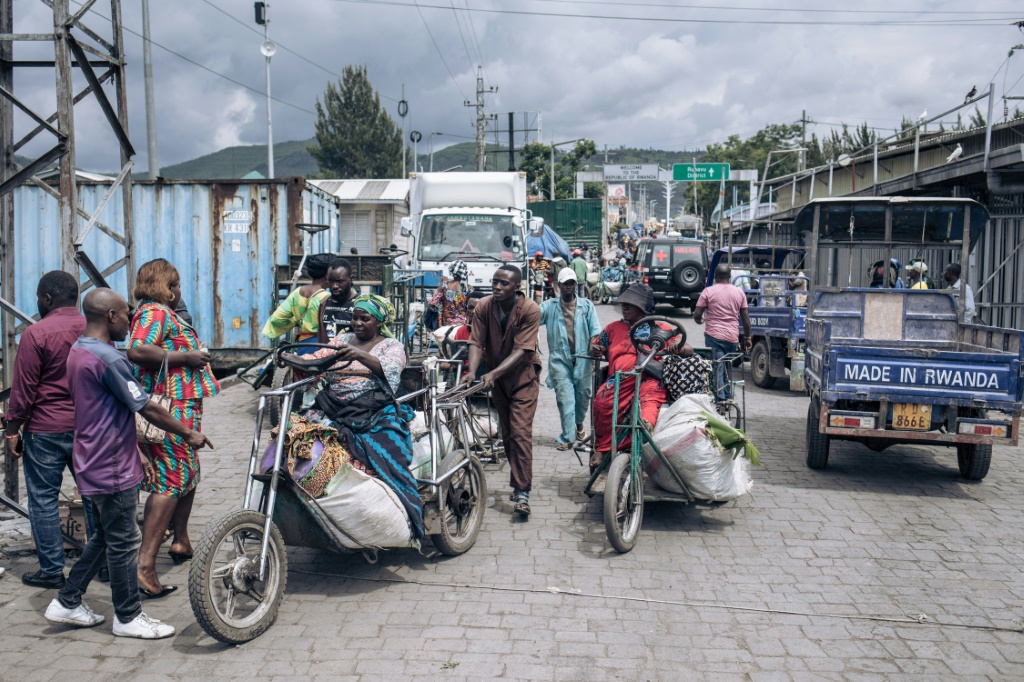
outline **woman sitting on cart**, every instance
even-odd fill
[[[309,420],[326,423],[337,429],[355,467],[381,480],[397,494],[409,516],[415,540],[423,537],[422,505],[416,482],[409,469],[412,459],[412,445],[408,424],[414,416],[410,407],[395,402],[406,360],[403,344],[395,338],[389,327],[394,317],[394,309],[385,297],[370,294],[355,298],[350,333],[338,335],[330,344],[341,351],[338,361],[352,364],[328,373],[326,384],[316,396],[314,407],[306,415]],[[319,358],[339,351],[325,348],[313,354]]]
[[[615,405],[615,373],[632,371],[637,363],[637,352],[630,338],[630,327],[644,317],[655,313],[654,292],[647,284],[630,284],[615,300],[621,306],[622,320],[610,323],[592,343],[591,354],[596,358],[605,358],[608,362],[608,378],[596,392],[593,404],[595,443],[590,462],[591,474],[598,468],[612,448],[612,413],[617,411],[617,424],[628,424],[636,378],[626,376],[620,381],[618,406]],[[640,404],[642,420],[648,431],[653,430],[661,406],[669,401],[668,392],[657,378],[644,373],[640,385]],[[679,337],[675,336],[666,345],[665,352],[688,357],[694,353],[691,346],[679,343]],[[640,328],[637,335],[643,338],[645,329]],[[662,328],[672,330],[670,326],[659,323]]]

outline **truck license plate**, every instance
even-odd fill
[[[929,430],[931,419],[931,409],[930,405],[925,405],[902,403],[894,403],[893,428],[901,430],[919,430],[924,431]]]

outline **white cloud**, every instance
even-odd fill
[[[404,82],[415,129],[448,133],[437,141],[447,145],[473,133],[464,98],[474,99],[477,41],[482,52],[488,85],[500,87],[488,100],[490,111],[542,110],[545,140],[588,136],[603,144],[694,148],[735,133],[750,134],[770,122],[795,121],[805,108],[812,119],[894,127],[903,115],[915,116],[925,108],[936,113],[959,103],[974,83],[981,92],[1020,35],[1011,25],[979,28],[969,25],[932,27],[717,25],[562,18],[472,13],[476,39],[466,23],[460,36],[452,10],[422,9],[425,19],[458,84],[453,83],[416,9],[329,0],[306,0],[300,3],[275,3],[271,9],[271,37],[337,74],[348,64],[367,65],[372,82],[384,96],[397,98]],[[265,138],[262,97],[154,48],[161,165],[168,165],[235,143],[259,143]],[[245,24],[238,25],[200,0],[152,3],[154,40],[258,90],[263,90],[263,64],[249,0],[210,0]],[[839,20],[894,18],[890,15],[825,15],[809,13],[690,11],[602,5],[557,5],[526,0],[474,0],[470,6],[547,12],[754,19]],[[310,111],[332,75],[281,49],[272,61],[274,96]],[[95,108],[83,108],[77,119],[79,164],[110,171],[117,152]],[[138,166],[145,168],[145,127],[140,38],[126,33],[132,138],[139,151]],[[274,103],[274,138],[281,141],[312,137],[314,116],[283,104]],[[953,0],[908,0],[895,8],[887,0],[863,0],[856,9],[973,10],[976,6]],[[18,89],[41,103],[52,88],[52,72],[39,69],[18,78]],[[1019,1],[989,0],[979,12],[1019,11]],[[1008,87],[1024,73],[1024,52],[1009,61]],[[124,4],[125,25],[140,29],[139,3]],[[15,12],[40,19],[33,3],[15,2]],[[806,7],[848,9],[849,2],[821,0]],[[746,0],[748,6],[778,7],[778,0]],[[948,18],[955,15],[900,15],[909,20]],[[810,130],[825,134],[829,129],[820,123]],[[396,102],[382,100],[394,116]],[[1002,73],[997,79],[997,94],[1002,94]],[[1023,80],[1012,94],[1024,94]]]

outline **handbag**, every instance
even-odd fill
[[[147,421],[140,413],[135,412],[137,441],[147,443],[159,443],[165,440],[167,434],[165,430]],[[150,397],[150,401],[154,402],[161,407],[170,412],[171,408],[172,398],[169,391],[168,352],[164,351],[160,374],[157,379],[157,386],[162,376],[164,383],[164,390],[163,395],[154,395]]]

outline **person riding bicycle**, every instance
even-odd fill
[[[313,282],[297,288],[283,301],[267,320],[262,330],[263,335],[272,339],[278,338],[297,327],[296,341],[300,343],[304,341],[316,342],[320,306],[329,295],[326,285],[328,266],[334,256],[328,252],[307,257],[303,271]],[[315,349],[309,348],[307,353]]]

